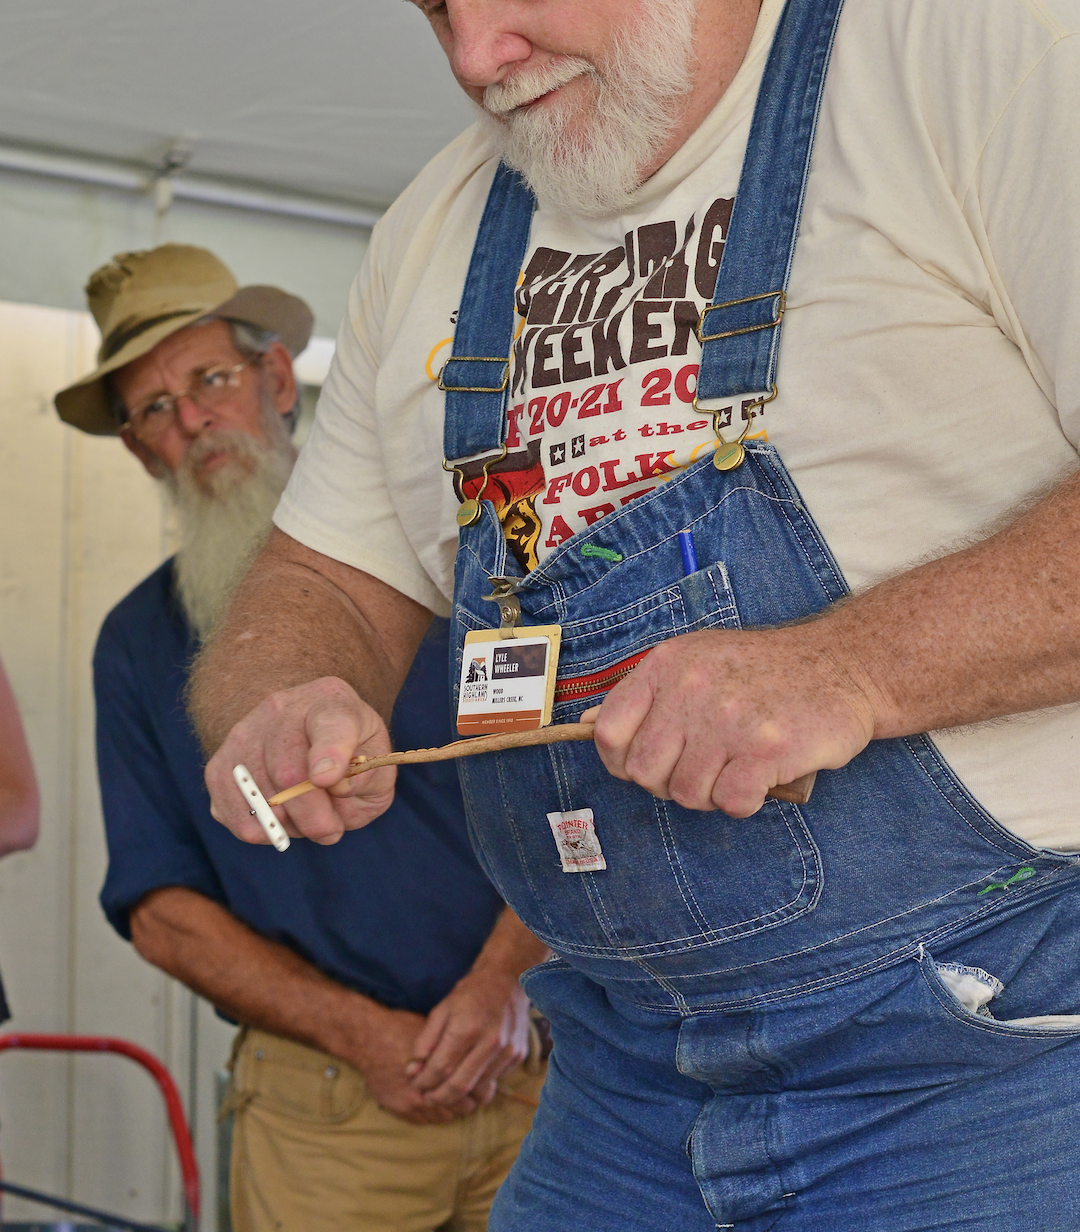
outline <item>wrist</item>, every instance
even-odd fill
[[[516,988],[523,973],[544,960],[550,955],[550,949],[529,935],[530,944],[513,946],[491,952],[482,952],[461,982],[475,978],[490,984],[502,985],[509,989]]]
[[[346,988],[337,989],[330,1003],[322,1008],[314,1028],[315,1044],[321,1050],[346,1060],[360,1068],[367,1053],[367,1044],[374,1034],[377,1019],[389,1011],[370,998]]]
[[[812,620],[807,627],[813,631],[816,655],[821,663],[826,664],[832,683],[847,705],[854,725],[862,732],[865,742],[904,734],[899,705],[888,683],[901,664],[894,641],[888,637],[888,623],[869,619],[860,600],[839,603],[819,620]]]

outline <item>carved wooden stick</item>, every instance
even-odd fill
[[[351,760],[345,777],[351,777],[383,766],[428,763],[514,748],[575,741],[591,741],[594,736],[594,724],[571,723],[550,726],[532,730],[501,733],[462,740],[437,748],[404,751],[370,759],[360,756]],[[808,803],[817,774],[811,773],[786,784],[776,786],[766,794],[771,798],[798,804]],[[309,779],[269,797],[268,803],[273,806],[284,803],[313,789],[314,785]]]

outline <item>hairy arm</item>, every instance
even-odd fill
[[[390,751],[386,722],[430,618],[428,610],[370,575],[315,552],[275,529],[236,593],[225,620],[194,666],[190,688],[190,706],[204,749],[213,754],[206,772],[215,816],[246,841],[265,841],[260,828],[247,812],[231,778],[232,766],[244,762],[266,794],[310,777],[323,789],[339,783],[349,760],[359,750],[373,757]],[[366,824],[387,808],[393,795],[394,770],[387,767],[342,784],[333,796],[325,789],[306,794],[281,811],[289,830],[318,840],[333,841],[346,829]]]
[[[38,835],[39,821],[39,792],[28,746],[15,699],[2,664],[0,664],[0,856],[33,847]]]
[[[898,575],[802,624],[765,631],[705,631],[661,644],[595,710],[597,748],[611,773],[690,808],[721,810],[744,817],[760,808],[767,788],[814,770],[844,766],[872,739],[910,735],[1080,700],[1080,475],[1074,475],[1010,524],[975,545]]]
[[[165,887],[148,893],[130,912],[132,943],[143,958],[186,984],[237,1021],[320,1049],[355,1065],[382,1106],[416,1124],[443,1122],[472,1111],[478,1103],[465,1089],[435,1101],[409,1080],[406,1070],[426,1021],[422,1015],[388,1008],[331,980],[288,948],[258,935],[217,903],[185,887]]]

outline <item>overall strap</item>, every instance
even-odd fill
[[[698,399],[724,398],[771,389],[774,383],[781,323],[825,76],[842,0],[789,0],[778,24],[758,96],[712,304],[703,311],[697,332],[703,348],[698,385]],[[527,250],[536,198],[515,171],[499,163],[479,226],[459,309],[451,357],[440,370],[438,385],[445,392],[444,457],[450,463],[495,453],[504,448],[514,315],[515,282]]]
[[[517,173],[499,163],[477,233],[457,318],[452,353],[439,372],[438,387],[445,391],[444,458],[449,461],[459,461],[501,450],[507,433],[506,414],[515,317],[514,304],[517,276],[524,263],[536,199]]]
[[[824,84],[842,0],[789,0],[778,24],[759,92],[711,307],[704,309],[697,329],[702,351],[697,397],[703,401],[774,390],[781,326]]]

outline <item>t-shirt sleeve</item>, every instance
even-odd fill
[[[130,940],[130,909],[150,891],[167,886],[184,886],[224,905],[227,898],[184,804],[150,718],[140,699],[137,673],[122,638],[107,620],[98,641],[93,662],[96,709],[96,737],[98,768],[109,860],[100,902],[110,923],[123,938]]]
[[[314,550],[373,575],[435,612],[445,612],[446,602],[418,558],[400,522],[388,486],[376,408],[381,330],[387,294],[386,280],[381,268],[381,240],[379,228],[350,292],[348,310],[339,330],[334,360],[319,399],[314,424],[273,519],[283,532]]]
[[[1011,96],[985,146],[975,172],[973,188],[990,252],[992,282],[1011,327],[1008,332],[1022,349],[1029,367],[1048,400],[1056,407],[1064,433],[1074,446],[1080,447],[1080,159],[1080,35],[1074,34],[1054,40]]]

